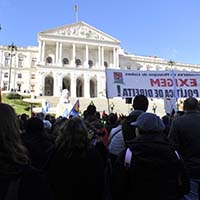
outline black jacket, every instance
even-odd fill
[[[102,158],[98,151],[95,150],[95,148],[89,148],[86,152],[82,152],[74,151],[69,156],[65,156],[65,150],[56,150],[52,156],[52,158],[48,166],[48,178],[51,185],[51,188],[54,194],[56,200],[78,200],[82,199],[93,200],[102,200],[103,191],[104,185],[104,163]]]
[[[180,198],[179,191],[177,184],[178,176],[180,171],[184,170],[184,166],[182,162],[177,157],[174,151],[174,147],[170,144],[168,140],[163,134],[155,133],[155,134],[139,136],[133,141],[130,147],[133,154],[132,155],[131,165],[129,169],[126,169],[124,165],[125,153],[126,151],[122,152],[115,164],[113,171],[113,199],[116,200],[121,199],[132,200],[130,199],[139,200],[153,199],[156,200],[176,200]]]
[[[52,200],[53,198],[50,188],[45,176],[44,175],[41,171],[35,169],[28,165],[16,165],[16,170],[11,173],[6,173],[0,172],[0,200],[4,200],[5,197],[7,193],[8,189],[10,185],[13,180],[19,180],[18,189],[16,192],[18,194],[11,194],[14,196],[18,195],[16,199],[21,200]],[[17,187],[16,184],[15,187]]]
[[[187,168],[188,168],[190,175],[191,178],[195,178],[200,179],[200,113],[199,111],[193,112],[185,112],[183,116],[178,117],[172,121],[172,125],[169,133],[169,137],[175,144],[179,150],[185,162]]]
[[[47,163],[49,159],[50,154],[50,150],[53,148],[54,144],[52,140],[48,137],[47,133],[37,131],[39,132],[26,132],[21,135],[22,141],[25,147],[27,148],[30,160],[31,160],[31,165],[38,169],[39,169],[43,170],[46,166]]]

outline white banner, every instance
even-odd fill
[[[148,71],[130,70],[126,70],[106,69],[106,84],[107,96],[108,98],[117,97],[128,98],[133,97],[137,95],[142,94],[150,98],[164,98],[162,99],[171,98],[186,98],[190,96],[197,98],[200,98],[200,72],[178,71]]]

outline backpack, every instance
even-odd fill
[[[109,146],[113,138],[119,133],[121,133],[119,132],[123,130],[121,128],[119,129],[113,133],[111,137],[109,138],[108,145]]]
[[[185,170],[184,163],[181,157],[176,149],[174,149],[174,154],[175,154],[177,158],[180,162],[182,164],[183,168],[181,168],[177,177],[177,187],[178,193],[180,196],[180,197],[184,196],[184,195],[189,193],[190,189],[190,181],[189,176],[186,169]],[[133,153],[130,149],[131,148],[127,148],[125,153],[124,162],[124,166],[127,171],[128,171],[132,163],[134,167],[134,164],[130,161],[132,161],[132,157]]]

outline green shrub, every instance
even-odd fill
[[[23,110],[30,111],[30,106],[28,106],[23,108],[25,109]]]
[[[21,95],[17,93],[11,92],[7,94],[6,95],[7,99],[21,99]]]

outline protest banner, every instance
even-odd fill
[[[150,98],[160,98],[164,99],[169,98],[184,98],[191,97],[200,98],[200,72],[180,71],[151,71],[129,70],[106,69],[106,88],[107,98],[119,97],[126,98],[130,98],[140,94],[144,95]]]

